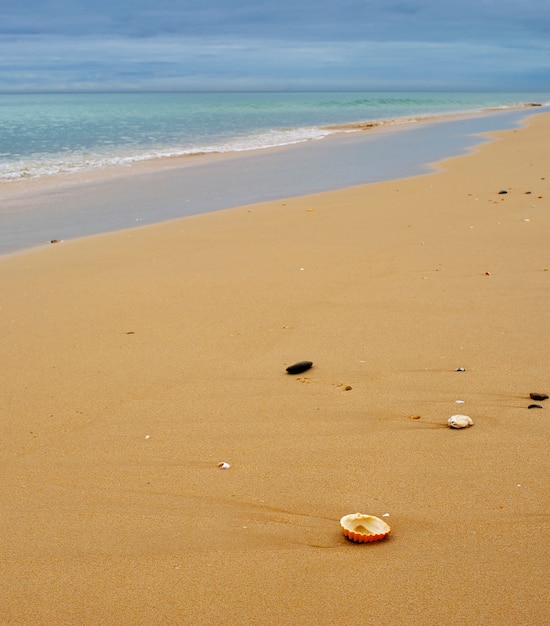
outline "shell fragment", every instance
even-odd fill
[[[457,429],[465,428],[475,425],[471,417],[464,415],[458,414],[450,417],[447,422],[450,428]]]

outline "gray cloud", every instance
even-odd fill
[[[548,35],[550,23],[550,2],[546,0],[468,0],[445,2],[438,0],[395,1],[379,0],[249,0],[118,0],[20,0],[9,7],[0,8],[0,32],[7,34],[81,34],[144,37],[160,35],[247,37],[284,39],[301,37],[307,39],[350,39],[447,41],[451,39],[469,40],[482,35],[491,40],[508,36],[521,37],[531,34]]]
[[[546,89],[550,65],[549,44],[550,0],[475,0],[447,3],[440,0],[302,0],[270,2],[245,0],[142,0],[94,0],[22,0],[0,10],[0,90],[84,88],[272,88],[373,88],[417,84],[423,88],[479,86],[511,88],[529,83],[534,88]]]

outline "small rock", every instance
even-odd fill
[[[498,193],[498,194],[503,195],[503,194],[507,194],[509,192],[506,190],[500,190]]]
[[[301,361],[287,367],[286,370],[287,373],[292,375],[299,374],[308,370],[314,365],[311,361]]]
[[[530,393],[530,397],[532,400],[539,401],[543,401],[549,398],[548,394],[532,392],[534,393]]]
[[[450,417],[447,422],[450,428],[457,429],[465,428],[475,425],[471,417],[464,415],[458,414]]]
[[[541,409],[543,408],[542,405],[536,404],[531,404],[526,408],[531,409]]]
[[[51,244],[60,243],[61,241],[62,240],[55,239],[51,239],[50,242]]]
[[[460,367],[455,370],[458,372],[464,372],[466,371],[464,367]]]
[[[418,420],[421,419],[421,416],[417,414],[415,414],[410,416],[410,419],[414,420]]]

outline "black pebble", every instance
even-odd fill
[[[526,408],[531,409],[536,409],[534,408],[541,409],[544,408],[541,405],[537,404],[531,404]]]
[[[502,194],[506,194],[509,192],[506,190],[501,190],[497,193]]]
[[[549,398],[550,397],[546,394],[542,393],[538,393],[532,392],[534,393],[530,393],[530,398],[533,400],[539,401],[543,401]]]
[[[313,363],[310,361],[301,361],[287,367],[286,370],[287,373],[292,375],[301,373],[306,371],[312,367]]]

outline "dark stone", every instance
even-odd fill
[[[530,404],[528,407],[528,409],[542,409],[543,407],[541,405],[537,404]]]
[[[506,194],[509,192],[506,190],[501,190],[497,193],[502,194]]]
[[[464,367],[460,367],[455,370],[458,372],[464,372],[466,371]]]
[[[530,397],[532,400],[539,401],[543,401],[549,398],[550,397],[546,394],[542,393],[530,393]]]
[[[286,370],[287,373],[292,375],[299,374],[308,370],[314,365],[311,361],[301,361],[287,367]]]

